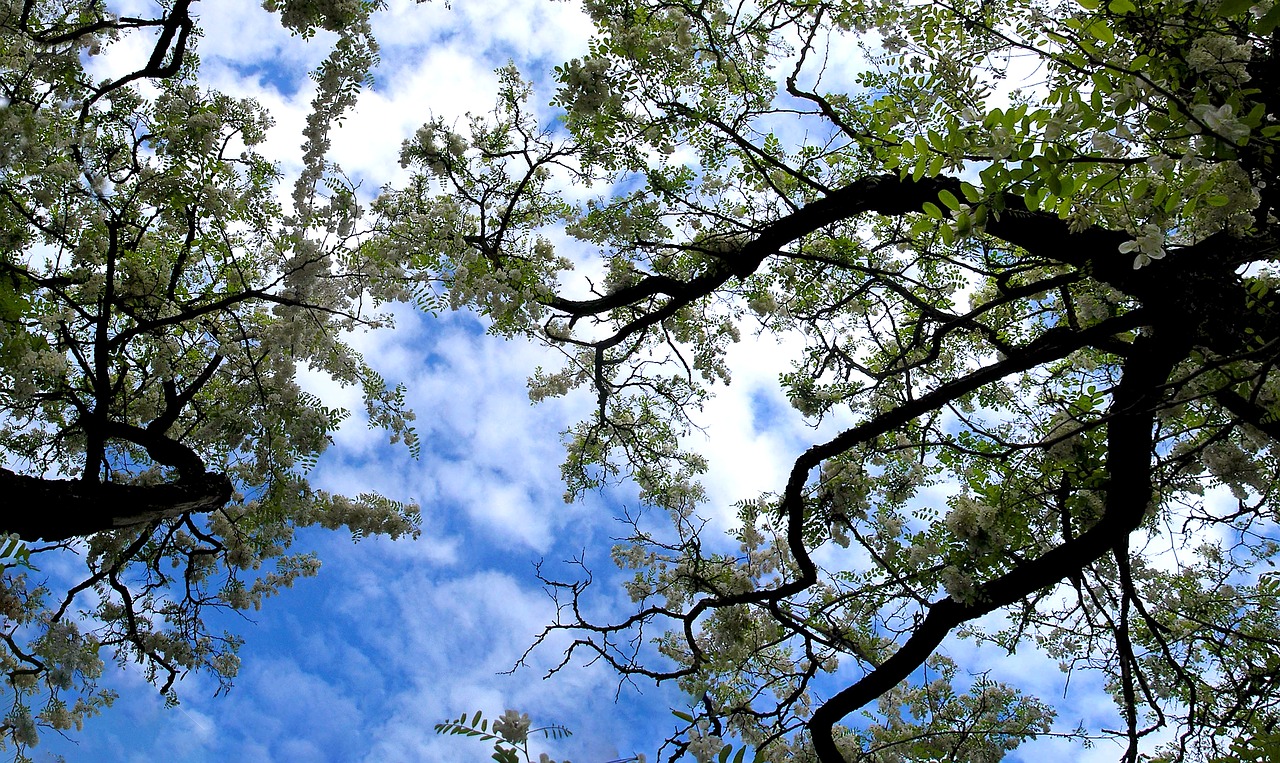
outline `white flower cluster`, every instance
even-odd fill
[[[883,479],[877,480],[884,501],[890,504],[898,504],[906,501],[916,494],[917,490],[926,483],[929,475],[919,461],[913,460],[901,465],[902,471],[895,472]]]
[[[1043,139],[1047,142],[1056,141],[1064,135],[1074,134],[1076,125],[1082,114],[1082,110],[1078,101],[1071,100],[1064,103],[1045,123],[1043,129]]]
[[[903,517],[889,509],[881,508],[876,512],[875,521],[880,537],[885,538],[895,538],[902,534],[905,524]]]
[[[936,540],[927,536],[918,536],[913,540],[908,551],[908,559],[911,564],[917,567],[922,568],[931,564],[934,558],[941,554],[942,550]]]
[[[759,316],[763,317],[767,317],[776,313],[779,311],[779,305],[776,299],[772,293],[767,290],[749,299],[747,306],[750,310]]]
[[[46,389],[51,386],[47,380],[51,378],[60,378],[66,375],[68,367],[67,359],[64,354],[51,350],[36,350],[28,347],[10,370],[11,378],[9,392],[18,404],[30,403],[41,389]]]
[[[868,515],[871,488],[865,472],[861,466],[844,462],[827,461],[823,463],[820,481],[823,496],[829,503],[829,513],[827,517],[828,531],[833,542],[843,548],[848,548],[851,541],[847,532],[853,520],[865,520]]]
[[[431,173],[440,176],[447,175],[451,167],[463,160],[467,147],[467,142],[461,135],[444,127],[442,122],[436,121],[422,125],[415,133],[413,137],[404,141],[401,149],[400,164],[403,168],[419,162]]]
[[[609,76],[609,63],[606,59],[597,57],[587,57],[583,59],[573,59],[565,64],[561,71],[560,79],[563,84],[561,99],[571,112],[586,115],[591,115],[599,112],[612,100],[616,100]]]
[[[1133,268],[1138,269],[1155,260],[1163,258],[1166,253],[1164,248],[1165,238],[1165,232],[1160,226],[1153,223],[1144,224],[1135,240],[1122,243],[1118,248],[1120,252],[1125,254],[1137,251],[1138,253],[1134,261]]]
[[[1204,205],[1198,211],[1197,231],[1209,234],[1225,229],[1233,235],[1243,236],[1248,234],[1254,223],[1253,211],[1258,207],[1261,199],[1260,189],[1265,183],[1255,187],[1245,170],[1236,162],[1224,162],[1213,165],[1208,171],[1206,181],[1210,184],[1212,194],[1217,197],[1212,204]]]
[[[1012,155],[1014,145],[1012,132],[1002,125],[995,125],[990,129],[989,150],[990,157],[995,160],[1006,159]]]
[[[578,367],[568,367],[556,372],[547,372],[540,368],[535,373],[528,381],[529,397],[531,402],[537,403],[549,398],[562,397],[582,384],[587,378],[583,369]]]
[[[1243,42],[1228,36],[1214,34],[1204,36],[1193,41],[1186,55],[1186,62],[1192,70],[1205,74],[1216,84],[1232,88],[1239,87],[1249,80],[1247,66],[1252,54],[1252,47],[1247,41]]]
[[[952,221],[950,224],[958,239],[965,239],[977,234],[981,234],[985,228],[985,222],[980,222],[974,213],[972,205],[961,203],[949,213]]]
[[[977,589],[972,576],[964,572],[954,565],[949,565],[941,571],[941,581],[944,589],[952,599],[962,604],[968,604],[976,601]]]
[[[623,584],[633,602],[642,602],[655,592],[654,577],[659,556],[644,545],[634,540],[628,543],[615,545],[611,553],[613,561],[620,570],[635,570],[633,578]]]
[[[717,659],[725,660],[736,663],[741,660],[748,660],[755,650],[757,639],[756,632],[759,624],[750,609],[744,605],[717,608],[704,626],[705,648],[716,655]]]
[[[820,475],[820,484],[824,495],[830,498],[832,514],[857,519],[866,519],[869,506],[870,485],[866,473],[860,465],[830,460],[823,463]]]
[[[239,610],[250,609],[260,610],[264,599],[275,595],[283,588],[290,588],[298,578],[314,577],[320,570],[320,560],[312,553],[277,557],[275,564],[275,570],[262,575],[247,587],[238,579],[230,578],[218,596],[227,606]],[[262,556],[246,549],[246,544],[238,544],[237,549],[228,552],[227,564],[233,568],[243,564],[256,571],[262,567]],[[277,549],[283,548],[285,539],[281,539]]]
[[[1106,131],[1098,130],[1093,132],[1091,139],[1091,145],[1094,150],[1107,157],[1120,157],[1124,152],[1124,146],[1116,135]]]
[[[608,29],[615,48],[623,51],[632,60],[652,68],[654,57],[660,57],[670,62],[688,62],[693,52],[694,41],[689,17],[679,10],[672,8],[653,18],[649,25],[638,25],[630,21],[627,15],[619,14],[616,7],[610,9],[607,17],[593,13]],[[710,23],[720,28],[728,21],[717,6]]]
[[[1077,431],[1080,425],[1075,417],[1063,410],[1055,413],[1047,429],[1045,440],[1055,440],[1045,451],[1047,457],[1061,463],[1072,463],[1076,459],[1080,441]],[[1099,303],[1092,295],[1088,295],[1089,310],[1097,310]],[[1081,321],[1083,325],[1093,325],[1100,321],[1090,316],[1089,321],[1082,317]],[[1077,300],[1077,314],[1079,317],[1081,302]]]
[[[11,727],[14,741],[20,744],[31,746],[38,744],[39,738],[35,722],[27,708],[23,706],[19,706],[5,718],[5,723]]]
[[[237,676],[239,672],[241,664],[240,658],[234,652],[221,652],[214,657],[211,663],[213,670],[221,676],[227,678],[233,678]]]
[[[642,280],[642,275],[632,263],[621,257],[613,257],[608,261],[602,286],[605,293],[611,295],[634,286]]]
[[[448,294],[451,309],[457,310],[473,306],[488,314],[496,324],[493,330],[512,332],[537,323],[545,311],[541,301],[548,295],[549,287],[531,273],[522,272],[516,263],[509,267],[504,263],[496,264],[474,249],[468,248],[459,251],[454,257],[454,279]]]
[[[724,746],[723,740],[718,736],[707,732],[706,722],[690,729],[690,739],[688,744],[687,751],[697,763],[710,763]]]
[[[362,4],[360,0],[263,0],[262,7],[270,12],[279,12],[281,16],[281,23],[287,28],[295,30],[309,30],[317,26],[330,31],[340,32],[362,13]]]
[[[419,507],[415,504],[403,504],[372,493],[359,494],[355,499],[322,491],[314,491],[304,505],[299,507],[295,521],[298,526],[318,525],[327,529],[347,528],[357,537],[372,535],[386,535],[394,539],[407,535],[417,538],[418,532]]]
[[[1212,132],[1231,143],[1241,143],[1250,133],[1250,128],[1234,115],[1234,110],[1231,104],[1223,104],[1217,107],[1205,103],[1193,105],[1191,109],[1192,114]],[[1194,131],[1198,126],[1193,122],[1188,127]]]
[[[1005,539],[1002,524],[1002,519],[997,508],[967,495],[959,495],[950,500],[951,510],[945,519],[945,524],[949,532],[956,538],[982,553],[987,552],[1002,545]]]
[[[1250,487],[1261,493],[1269,487],[1269,481],[1255,458],[1230,440],[1221,440],[1205,448],[1202,454],[1202,460],[1206,468],[1226,485],[1238,499],[1244,500],[1247,496],[1246,488]]]
[[[507,741],[516,744],[526,741],[531,722],[527,713],[521,713],[513,709],[508,709],[493,723],[493,729]]]
[[[695,249],[703,251],[709,254],[718,256],[735,254],[739,252],[753,240],[751,234],[745,231],[736,230],[724,232],[710,232],[697,236],[693,242]]]
[[[98,655],[99,645],[95,638],[83,636],[75,624],[64,620],[54,620],[47,615],[42,618],[46,631],[35,641],[35,653],[41,658],[47,671],[44,675],[44,681],[54,692],[71,689],[77,677],[93,679],[101,675],[103,664]],[[24,715],[27,709],[21,708]]]

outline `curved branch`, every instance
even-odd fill
[[[661,307],[626,324],[613,335],[595,344],[610,347],[674,314],[677,310],[715,292],[733,277],[747,278],[769,257],[791,243],[826,226],[869,213],[893,217],[921,212],[925,203],[938,203],[940,191],[962,194],[961,180],[943,177],[914,180],[893,174],[865,176],[795,211],[757,229],[755,238],[733,253],[717,259],[710,270],[686,282],[661,275],[650,276],[605,296],[587,300],[570,300],[552,296],[545,304],[574,317],[596,315],[663,294],[671,298]],[[1003,200],[1005,211],[988,222],[985,233],[1040,256],[1080,268],[1089,268],[1093,276],[1129,293],[1137,282],[1153,280],[1148,276],[1135,275],[1128,259],[1119,254],[1118,246],[1131,238],[1127,234],[1094,226],[1081,231],[1073,231],[1054,214],[1026,211],[1022,197],[1005,193]],[[1159,269],[1154,266],[1143,273]]]
[[[955,627],[1051,586],[1098,560],[1141,524],[1152,495],[1150,454],[1153,448],[1154,411],[1164,396],[1164,385],[1174,366],[1186,357],[1190,341],[1184,332],[1170,332],[1170,336],[1139,336],[1113,395],[1112,417],[1108,423],[1107,489],[1103,517],[1085,532],[1005,574],[978,587],[974,600],[961,602],[949,597],[932,603],[924,620],[896,653],[857,682],[834,695],[814,713],[808,725],[819,757],[824,763],[842,763],[845,759],[834,742],[833,727],[843,718],[889,690],[919,668]]]

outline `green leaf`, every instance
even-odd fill
[[[690,723],[694,722],[693,716],[687,713],[680,711],[676,710],[672,710],[672,715],[685,722]]]
[[[950,224],[945,224],[939,227],[939,233],[942,240],[945,245],[950,246],[954,244],[956,237],[956,231]]]
[[[923,212],[930,217],[939,220],[944,219],[944,215],[941,209],[935,204],[931,202],[925,202],[922,206]]]
[[[929,157],[928,154],[920,154],[917,158],[911,173],[912,180],[918,181],[924,177]]]
[[[986,224],[988,217],[988,206],[984,204],[974,208],[972,215],[974,224],[981,226]]]
[[[1134,12],[1138,9],[1130,0],[1112,0],[1107,7],[1109,11],[1116,14],[1122,14]]]
[[[558,724],[555,724],[539,729],[545,737],[558,740],[572,736],[572,731],[566,727]]]
[[[1108,25],[1103,20],[1096,20],[1088,26],[1085,31],[1096,39],[1108,45],[1115,43],[1115,39],[1114,34]]]
[[[1277,4],[1264,16],[1259,21],[1256,26],[1256,30],[1259,34],[1266,35],[1270,35],[1280,24],[1280,4]]]
[[[1248,12],[1253,5],[1255,4],[1256,0],[1222,0],[1218,6],[1216,13],[1222,17],[1227,17],[1239,15]]]
[[[958,210],[961,205],[959,201],[951,191],[944,189],[939,192],[938,196],[945,206],[952,210]]]

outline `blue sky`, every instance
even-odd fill
[[[628,601],[610,581],[609,538],[624,533],[615,518],[636,501],[624,488],[566,506],[559,476],[560,432],[589,413],[589,393],[530,406],[524,379],[548,357],[531,344],[488,337],[479,319],[462,313],[428,318],[404,309],[394,330],[357,335],[351,339],[389,382],[406,384],[424,449],[417,461],[363,424],[358,394],[310,373],[303,382],[326,401],[355,411],[311,476],[317,487],[350,494],[371,491],[422,504],[422,538],[393,542],[319,531],[301,532],[296,551],[315,550],[325,564],[318,578],[302,581],[246,620],[230,617],[228,626],[245,637],[241,674],[230,694],[214,697],[215,684],[197,675],[180,683],[181,707],[169,710],[136,670],[108,670],[108,682],[122,694],[117,706],[69,742],[46,733],[35,760],[206,761],[488,761],[488,746],[434,735],[431,725],[478,709],[493,717],[509,706],[574,729],[574,738],[545,747],[555,758],[597,763],[641,752],[650,756],[676,723],[669,711],[686,703],[674,687],[624,686],[603,666],[573,666],[545,682],[542,675],[561,658],[554,643],[535,652],[527,668],[505,675],[553,613],[533,574],[533,563],[545,559],[548,571],[582,552],[602,579],[594,599],[602,611],[622,612]],[[433,114],[454,119],[492,107],[495,69],[513,59],[539,86],[537,103],[550,102],[550,67],[585,52],[591,25],[574,2],[461,0],[452,6],[396,0],[375,26],[384,51],[377,82],[335,137],[332,157],[369,192],[405,177],[397,161],[400,142]],[[837,416],[815,435],[780,394],[776,376],[800,350],[796,341],[748,338],[729,353],[735,381],[707,405],[702,420],[708,431],[690,438],[710,459],[708,516],[714,528],[727,528],[734,502],[783,485],[790,462],[816,438],[842,423]],[[323,35],[312,45],[290,37],[253,0],[222,0],[202,6],[200,54],[209,86],[264,102],[277,120],[266,149],[287,174],[298,170],[300,133],[312,90],[306,74],[325,54]],[[1063,676],[1029,650],[1014,657],[952,641],[949,649],[965,669],[1036,687],[1049,702],[1062,694]],[[1076,675],[1060,719],[1063,726],[1116,723],[1095,679]],[[1023,761],[1062,752],[1051,739],[1018,753]],[[1080,760],[1114,760],[1116,752],[1106,747]],[[945,500],[942,488],[923,500]]]

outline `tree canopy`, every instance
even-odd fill
[[[356,206],[351,190],[324,157],[331,122],[353,99],[377,50],[368,35],[367,8],[316,10],[304,5],[282,8],[283,22],[304,35],[320,27],[342,32],[320,76],[307,142],[307,164],[288,204],[279,194],[280,171],[257,150],[272,119],[260,105],[198,86],[192,1],[174,0],[151,17],[116,16],[105,3],[11,2],[0,7],[0,448],[6,566],[0,581],[0,669],[6,676],[8,705],[0,731],[17,756],[38,740],[38,725],[62,732],[110,703],[114,694],[97,686],[105,655],[139,663],[169,698],[176,678],[191,670],[207,670],[227,685],[237,673],[239,636],[206,625],[206,610],[251,608],[319,566],[313,555],[287,553],[295,528],[311,525],[397,535],[414,532],[416,508],[373,495],[348,498],[310,489],[305,474],[346,412],[329,408],[299,387],[295,374],[302,363],[364,390],[370,419],[417,448],[401,396],[344,343],[343,332],[379,323],[369,306],[377,287],[350,245]],[[50,590],[36,567],[59,553],[80,558],[82,580],[65,590]],[[121,46],[146,44],[150,53],[130,71],[96,64]]]
[[[627,676],[678,681],[700,704],[672,749],[706,761],[733,735],[770,760],[988,760],[1053,727],[1050,700],[965,673],[937,649],[951,634],[1012,651],[1035,645],[1071,671],[1100,670],[1123,723],[1117,730],[1079,729],[1079,740],[1117,737],[1125,759],[1214,760],[1275,738],[1280,660],[1275,483],[1277,423],[1276,174],[1279,5],[1228,0],[952,0],[948,2],[586,2],[597,31],[588,54],[556,68],[558,122],[538,124],[527,84],[510,68],[494,113],[464,126],[429,121],[402,150],[417,178],[380,198],[366,256],[407,263],[451,302],[486,311],[496,332],[540,337],[564,356],[530,380],[533,399],[584,388],[598,399],[596,416],[568,432],[564,472],[571,497],[619,479],[634,481],[646,509],[613,557],[631,575],[632,613],[604,623],[584,615],[591,577],[547,576],[562,616],[546,631],[573,633],[571,653],[605,661]],[[732,545],[711,537],[698,512],[714,511],[697,481],[706,464],[685,438],[715,385],[729,382],[728,347],[750,332],[803,343],[799,359],[778,378],[798,414],[836,427],[797,457],[785,485],[741,501]],[[557,178],[602,189],[585,205],[564,204],[555,194]],[[593,252],[571,264],[544,236],[559,228]]]
[[[586,55],[558,66],[551,119],[516,66],[502,68],[496,108],[461,125],[431,118],[402,148],[410,177],[362,210],[357,189],[326,157],[332,128],[356,100],[379,53],[368,24],[379,3],[267,2],[290,30],[336,34],[305,131],[305,167],[284,199],[279,169],[257,151],[271,116],[259,105],[200,87],[192,1],[171,0],[147,18],[113,15],[105,3],[11,2],[0,8],[0,448],[7,556],[0,591],[0,660],[13,702],[0,729],[20,755],[44,726],[66,730],[111,701],[97,686],[104,649],[142,664],[165,692],[188,669],[234,677],[239,636],[208,627],[206,609],[252,607],[318,564],[288,551],[295,528],[312,525],[394,535],[413,533],[416,508],[374,495],[343,498],[310,488],[306,475],[344,415],[297,385],[300,363],[363,389],[370,421],[417,448],[403,400],[344,340],[344,332],[381,325],[380,300],[479,310],[497,334],[536,338],[563,358],[530,378],[533,400],[586,390],[596,414],[566,433],[568,498],[622,481],[637,488],[641,506],[613,553],[634,609],[612,621],[591,620],[591,570],[575,580],[544,570],[560,612],[543,637],[571,633],[570,655],[604,661],[626,676],[676,681],[698,703],[666,751],[706,762],[734,738],[766,760],[995,760],[1037,734],[1119,739],[1125,761],[1251,759],[1275,744],[1280,702],[1280,580],[1269,570],[1277,551],[1276,441],[1280,436],[1275,259],[1280,5],[1229,0],[1007,0],[792,2],[586,1],[597,32]],[[752,333],[802,348],[778,383],[815,436],[774,491],[715,507],[697,481],[708,465],[690,441],[702,404],[732,377],[731,346]],[[1035,646],[1070,670],[1101,672],[1122,721],[1119,729],[1059,729],[1049,699],[968,672],[939,646],[952,635],[1011,651]],[[46,591],[29,567],[62,554],[82,559],[82,583]],[[150,53],[127,72],[97,66],[104,49],[142,39]],[[703,515],[736,515],[730,538],[717,537]],[[565,199],[566,184],[599,189],[584,205]]]

